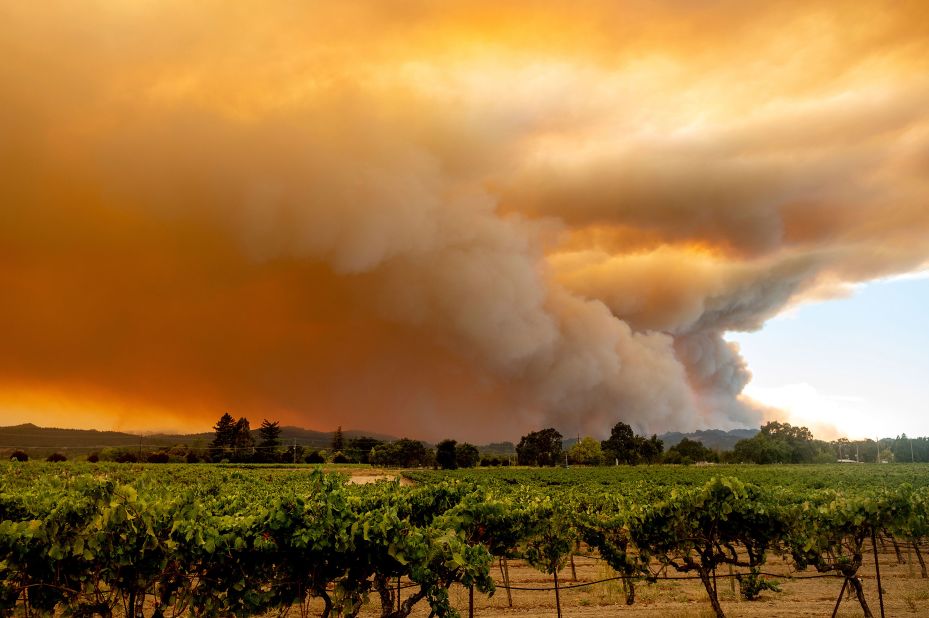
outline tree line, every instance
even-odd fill
[[[909,438],[905,435],[887,439],[850,441],[845,438],[830,442],[815,439],[809,429],[775,421],[765,423],[754,437],[738,441],[732,451],[719,451],[708,448],[702,442],[685,437],[677,444],[666,450],[662,440],[655,435],[648,437],[636,434],[631,426],[623,422],[615,423],[607,440],[599,441],[589,436],[580,439],[567,449],[563,449],[563,435],[553,428],[532,432],[522,437],[516,448],[518,464],[531,466],[578,465],[629,465],[663,463],[669,464],[718,463],[797,464],[830,463],[838,461],[853,461],[865,463],[886,462],[929,462],[929,437]]]
[[[663,442],[655,436],[649,439],[636,435],[628,424],[620,422],[614,426],[608,439],[603,441],[598,441],[591,437],[585,437],[566,450],[563,447],[563,435],[552,427],[530,433],[522,437],[516,448],[519,465],[542,466],[551,466],[565,464],[600,465],[606,463],[636,464],[641,463],[655,463],[663,450]]]
[[[500,458],[481,454],[473,444],[458,443],[454,440],[444,440],[434,448],[427,446],[424,442],[407,438],[391,441],[386,441],[366,436],[346,439],[340,427],[334,432],[330,449],[304,452],[301,446],[285,446],[280,439],[281,430],[277,421],[264,420],[258,431],[259,442],[253,440],[248,420],[244,418],[236,420],[229,414],[224,414],[214,427],[215,437],[210,446],[210,456],[213,461],[248,462],[286,462],[299,461],[309,463],[357,463],[388,467],[440,467],[444,469],[467,468],[479,465],[500,465],[504,463]]]
[[[885,439],[851,441],[845,438],[829,442],[815,439],[808,428],[773,421],[763,425],[755,436],[738,441],[731,451],[713,450],[699,441],[686,438],[668,449],[657,435],[646,436],[637,434],[630,425],[621,421],[614,425],[607,439],[601,441],[587,435],[566,448],[563,434],[550,427],[523,435],[515,448],[515,460],[505,452],[483,452],[473,444],[446,439],[433,446],[407,438],[391,441],[365,436],[346,439],[340,426],[334,433],[329,449],[309,449],[301,444],[284,444],[280,422],[264,419],[257,430],[252,430],[248,419],[224,413],[215,423],[213,440],[206,446],[179,445],[146,450],[129,447],[103,449],[87,456],[88,461],[171,463],[357,463],[388,467],[428,467],[449,469],[518,464],[526,466],[650,464],[737,463],[775,464],[796,463],[827,463],[839,461],[876,462],[929,462],[929,437],[910,438],[905,435]],[[8,459],[27,461],[30,456],[24,449],[8,451]],[[55,452],[43,458],[51,462],[67,461],[68,456]],[[512,443],[489,444],[490,450],[513,448]]]

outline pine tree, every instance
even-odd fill
[[[271,449],[279,447],[281,444],[280,436],[282,431],[277,420],[273,422],[264,419],[258,431],[261,442],[259,446],[264,449]]]
[[[270,462],[277,461],[279,457],[278,450],[282,442],[280,438],[281,432],[278,421],[272,422],[264,418],[258,432],[260,440],[256,457],[258,461]]]
[[[215,432],[215,438],[211,444],[211,448],[216,449],[224,449],[233,447],[233,438],[235,431],[235,422],[232,416],[225,412],[213,428]]]
[[[332,449],[333,453],[339,452],[344,450],[344,438],[341,426],[339,426],[333,436],[332,443]]]

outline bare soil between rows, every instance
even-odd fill
[[[705,591],[699,580],[661,580],[656,583],[636,582],[635,604],[625,605],[626,595],[621,581],[612,581],[581,587],[576,586],[618,576],[606,563],[594,557],[578,556],[575,560],[577,580],[573,581],[570,566],[559,573],[562,617],[614,616],[678,618],[710,618],[714,616]],[[780,576],[771,578],[779,582],[781,592],[763,592],[758,600],[746,601],[740,597],[738,583],[728,576],[728,570],[719,570],[717,587],[723,609],[728,617],[786,617],[831,616],[843,582],[842,577],[818,577],[815,570],[791,573],[786,562],[774,557],[764,569]],[[895,553],[891,550],[880,553],[885,616],[929,616],[929,579],[922,579],[914,556],[905,564],[897,564]],[[505,589],[499,587],[491,598],[476,592],[474,596],[474,616],[486,617],[548,618],[557,616],[554,590],[511,590],[512,607]],[[512,559],[509,563],[510,585],[522,588],[553,588],[553,579],[520,561]],[[873,559],[864,562],[859,574],[872,614],[881,616]],[[462,616],[468,616],[468,589],[456,585],[449,591],[452,603]],[[842,599],[838,615],[842,617],[863,616],[856,598],[846,593]],[[362,612],[363,616],[381,615],[376,594],[372,594],[370,602]],[[414,609],[413,616],[424,617],[429,615],[429,606],[423,601]],[[493,575],[498,585],[503,580],[496,560]],[[687,576],[669,570],[666,574],[671,577]],[[405,599],[412,590],[404,589],[400,597]]]

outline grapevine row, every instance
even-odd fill
[[[655,566],[698,576],[717,615],[723,615],[713,578],[719,566],[739,567],[748,596],[764,587],[760,572],[770,554],[786,556],[797,568],[835,574],[854,590],[866,614],[870,613],[857,576],[867,542],[877,534],[913,542],[920,560],[918,541],[929,534],[929,489],[901,484],[887,488],[844,490],[767,488],[730,477],[714,477],[700,485],[558,486],[488,483],[460,480],[430,482],[407,488],[396,482],[348,487],[342,478],[317,471],[294,480],[262,471],[144,472],[135,477],[102,470],[34,476],[8,467],[0,484],[0,615],[47,613],[65,609],[77,616],[143,615],[250,616],[295,606],[302,614],[355,616],[370,598],[379,600],[383,617],[405,617],[422,601],[438,616],[456,616],[447,591],[456,583],[489,595],[495,591],[490,572],[494,557],[519,557],[555,578],[579,546],[596,553],[629,581],[628,603],[635,602],[634,580],[655,580]],[[403,601],[396,582],[406,581]]]

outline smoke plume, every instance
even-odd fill
[[[75,410],[93,425],[203,429],[223,412],[326,429],[341,425],[428,438],[507,439],[544,426],[602,436],[619,419],[644,432],[753,425],[762,413],[739,395],[751,374],[725,332],[753,330],[794,303],[841,294],[848,284],[924,267],[929,259],[929,18],[923,3],[811,3],[750,9],[737,2],[544,2],[533,9],[487,2],[308,3],[281,1],[260,7],[228,2],[100,2],[78,5],[4,2],[0,94],[0,290],[0,402],[12,420],[45,412],[54,423],[75,425]]]

